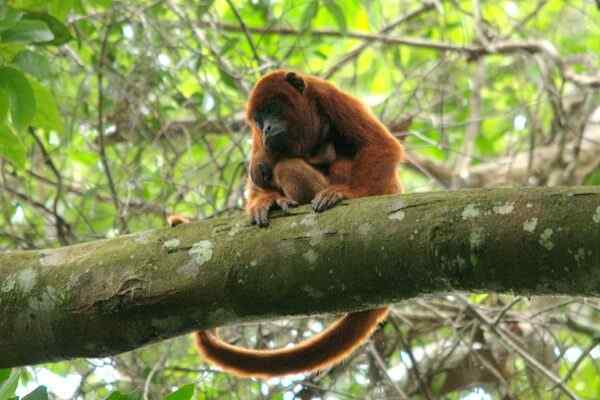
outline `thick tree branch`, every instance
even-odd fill
[[[570,188],[504,189],[430,193],[358,199],[316,215],[303,206],[289,215],[274,215],[271,228],[263,229],[248,225],[244,216],[217,218],[176,228],[151,231],[56,249],[0,253],[0,333],[0,368],[77,357],[96,357],[114,354],[196,329],[270,318],[368,308],[428,293],[453,290],[485,290],[529,294],[600,295],[600,187]]]

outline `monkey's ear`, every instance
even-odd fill
[[[292,86],[296,89],[301,93],[303,93],[306,86],[304,81],[300,76],[293,72],[288,72],[285,76],[285,80]]]

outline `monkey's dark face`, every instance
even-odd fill
[[[248,118],[250,123],[259,135],[262,143],[268,153],[290,157],[300,157],[311,153],[316,146],[323,141],[322,134],[322,121],[315,104],[306,94],[306,84],[300,76],[290,72],[278,71],[268,75],[257,84],[250,98],[248,108]]]
[[[267,150],[272,153],[285,153],[290,147],[291,136],[293,135],[293,129],[288,128],[288,122],[284,114],[284,106],[281,99],[273,99],[255,112],[253,118],[257,128],[261,131],[263,144]]]

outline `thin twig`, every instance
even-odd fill
[[[426,399],[432,400],[432,394],[431,394],[428,386],[423,378],[421,373],[419,369],[419,365],[415,357],[409,344],[405,341],[403,336],[401,332],[399,332],[399,339],[404,349],[408,355],[412,365],[410,369],[413,373],[418,383],[417,389],[422,391]]]
[[[121,210],[120,203],[112,175],[107,158],[104,140],[104,93],[103,91],[104,77],[103,71],[107,48],[109,34],[112,27],[112,16],[106,27],[102,41],[101,48],[98,60],[97,73],[98,97],[97,101],[98,105],[98,126],[99,142],[99,152],[104,171],[108,182],[112,200],[114,206],[121,225],[122,233],[128,232],[127,222],[124,215],[122,215]]]
[[[581,354],[567,373],[564,377],[561,382],[563,384],[567,384],[580,365],[591,352],[595,348],[600,344],[600,338],[594,338],[592,341]],[[559,386],[556,383],[549,391],[555,390]]]
[[[58,203],[62,196],[63,188],[63,178],[46,149],[43,142],[36,133],[34,127],[29,127],[28,131],[34,139],[40,150],[44,159],[45,164],[49,167],[56,178],[56,193],[54,197],[52,208],[55,218],[55,225],[57,237],[61,245],[68,245],[70,241],[66,238],[70,233],[70,225],[66,223],[63,217],[59,216],[58,209]]]
[[[400,25],[415,18],[428,11],[434,8],[434,1],[425,1],[423,5],[417,9],[399,17],[394,21],[393,21],[378,32],[380,34],[386,34],[390,32]],[[323,74],[324,79],[329,79],[345,65],[349,62],[355,59],[366,49],[374,43],[374,41],[368,41],[359,45],[350,51]]]
[[[160,368],[164,367],[166,362],[171,355],[171,344],[174,342],[170,342],[168,346],[163,350],[163,353],[160,358],[153,366],[151,370],[148,374],[146,378],[144,386],[143,399],[145,400],[149,400],[149,394],[150,390],[151,382],[154,376]]]
[[[225,60],[223,58],[208,39],[203,30],[198,28],[201,27],[213,29],[214,28],[220,28],[221,24],[211,23],[195,24],[183,10],[172,0],[167,0],[167,3],[171,11],[177,15],[190,29],[199,43],[207,48],[210,52],[221,71],[230,76],[241,93],[246,94],[249,92],[249,88],[246,83],[238,74],[234,73],[234,68]],[[240,27],[236,25],[231,25],[231,26],[235,32],[240,32]],[[246,27],[248,33],[252,30]]]
[[[499,326],[495,326],[491,320],[480,312],[477,308],[472,305],[467,298],[460,294],[456,294],[456,296],[469,310],[473,315],[476,318],[486,326],[499,338],[501,343],[509,350],[511,350],[518,354],[530,365],[549,380],[567,396],[570,400],[579,400],[578,396],[570,390],[567,386],[563,384],[560,378],[556,376],[553,372],[549,370],[534,357],[521,347],[511,335]]]
[[[409,398],[407,394],[398,385],[391,377],[387,371],[387,369],[380,355],[374,346],[373,343],[369,343],[368,347],[371,354],[372,354],[375,361],[378,365],[381,371],[383,372],[391,386],[392,386],[400,398],[404,400],[408,400]]]
[[[518,24],[514,25],[510,32],[504,37],[510,37],[517,31],[521,30],[523,26],[524,26],[532,19],[537,15],[546,4],[549,0],[540,0],[532,12],[531,12],[522,19]]]
[[[234,5],[231,0],[226,0],[228,4],[235,16],[239,23],[240,27],[242,30],[250,47],[258,67],[263,63],[258,53],[254,44],[251,36],[246,26],[237,9]]]
[[[523,299],[519,296],[517,297],[516,297],[500,311],[493,322],[493,326],[497,326],[502,319],[510,309],[511,309],[518,303]]]
[[[469,167],[475,147],[475,141],[479,135],[481,123],[480,123],[482,104],[481,93],[485,80],[485,62],[483,58],[479,58],[475,63],[475,72],[472,79],[472,90],[469,102],[469,120],[463,141],[463,148],[461,153],[458,157],[455,166],[454,171],[456,179],[467,175]]]

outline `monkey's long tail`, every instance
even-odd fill
[[[266,378],[298,373],[309,372],[326,368],[339,362],[360,345],[371,335],[378,325],[388,315],[388,307],[350,313],[338,320],[324,331],[312,338],[300,343],[294,347],[272,350],[252,350],[228,344],[209,331],[195,332],[195,341],[197,349],[204,359],[237,376],[248,377]]]

